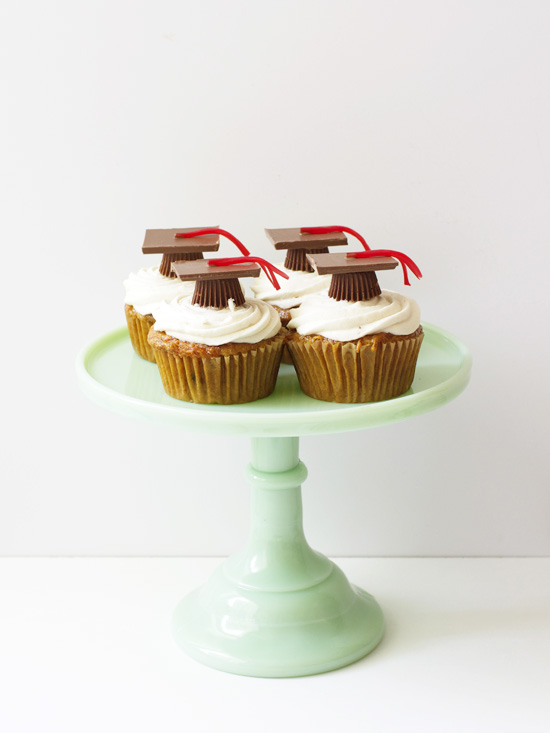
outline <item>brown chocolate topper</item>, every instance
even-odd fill
[[[239,282],[240,277],[257,277],[261,270],[260,266],[254,263],[241,263],[237,265],[228,265],[222,266],[210,265],[208,260],[203,260],[172,263],[172,269],[175,275],[184,281],[195,280],[195,287],[191,303],[203,307],[226,308],[231,297],[234,301],[236,306],[242,306],[246,301]]]
[[[300,228],[285,228],[281,229],[265,229],[266,234],[276,250],[287,250],[284,266],[288,269],[293,271],[314,272],[306,257],[308,253],[313,254],[328,253],[328,246],[347,245],[347,239],[345,234],[340,232],[320,234],[312,234],[302,233]]]
[[[375,256],[363,259],[348,257],[344,254],[331,254],[307,255],[307,259],[317,270],[320,275],[332,274],[328,295],[336,300],[346,300],[354,302],[370,299],[380,294],[381,290],[377,280],[376,271],[396,268],[398,261],[391,257]]]
[[[163,256],[159,270],[161,274],[167,277],[175,278],[176,274],[172,271],[171,266],[173,262],[203,259],[203,252],[212,252],[218,250],[220,244],[219,235],[212,234],[183,239],[177,238],[175,234],[198,231],[202,228],[161,229],[146,230],[145,238],[142,247],[142,253],[147,254],[162,253]],[[219,228],[217,226],[208,228]]]

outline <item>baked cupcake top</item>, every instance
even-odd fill
[[[350,341],[377,333],[388,333],[394,335],[407,335],[413,333],[420,325],[420,310],[416,301],[401,294],[380,289],[376,275],[377,270],[392,269],[401,263],[404,274],[405,284],[409,285],[407,267],[417,276],[421,278],[421,272],[412,260],[402,253],[392,250],[371,250],[361,237],[366,251],[334,255],[324,254],[307,256],[309,260],[319,273],[332,276],[329,291],[313,295],[304,300],[300,308],[291,309],[291,319],[288,325],[302,335],[318,335],[337,341]]]
[[[193,296],[179,297],[168,303],[163,303],[153,313],[155,320],[154,329],[163,332],[179,340],[211,346],[218,346],[229,343],[255,343],[274,337],[281,329],[280,317],[272,306],[258,299],[245,299],[238,279],[244,277],[258,277],[262,268],[275,287],[279,287],[274,273],[285,276],[272,265],[261,258],[252,257],[241,242],[224,230],[219,230],[220,234],[229,238],[237,245],[244,256],[235,258],[221,258],[173,263],[172,269],[180,280],[194,283]],[[200,230],[206,234],[211,230]]]
[[[265,229],[266,234],[276,250],[286,250],[287,254],[284,262],[276,265],[289,277],[280,283],[280,289],[274,289],[265,273],[261,274],[251,285],[251,289],[256,297],[285,310],[299,306],[309,295],[327,290],[330,284],[330,276],[320,276],[310,264],[305,256],[309,253],[324,253],[329,251],[327,246],[342,245],[347,245],[347,239],[344,233],[340,232],[315,234],[299,228],[287,228],[285,229]]]

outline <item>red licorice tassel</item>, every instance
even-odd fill
[[[322,234],[340,232],[350,234],[358,239],[366,251],[371,250],[365,239],[357,232],[349,227],[341,226],[328,226],[326,227],[302,227],[300,230],[301,233],[310,234]]]
[[[422,277],[422,273],[414,261],[402,252],[392,250],[381,249],[377,250],[371,250],[360,252],[350,252],[346,254],[346,258],[358,258],[360,259],[379,256],[384,257],[392,257],[398,260],[402,267],[405,285],[410,285],[407,268],[419,279]]]
[[[226,237],[236,245],[243,255],[247,256],[251,254],[246,247],[233,235],[225,230],[217,228],[212,228],[210,229],[203,229],[190,232],[181,232],[175,234],[175,238],[191,238],[199,236],[214,234],[219,234]]]
[[[268,279],[275,289],[280,289],[280,286],[275,275],[276,274],[288,280],[289,276],[263,258],[252,256],[243,256],[245,257],[227,258],[218,258],[208,260],[208,265],[219,266],[225,266],[250,262],[251,263],[259,264]]]

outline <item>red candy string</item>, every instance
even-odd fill
[[[277,291],[280,287],[275,274],[289,280],[289,276],[263,258],[252,256],[243,256],[245,257],[225,258],[208,259],[208,265],[219,266],[224,266],[245,263],[252,263],[259,264],[269,281]]]
[[[357,232],[349,227],[341,226],[327,226],[325,227],[304,227],[300,228],[300,233],[311,234],[322,234],[340,232],[350,234],[358,239],[366,251],[371,250],[365,239]]]
[[[419,279],[422,277],[421,271],[413,260],[403,253],[393,250],[380,249],[378,250],[370,250],[361,252],[350,252],[346,253],[346,258],[358,258],[360,259],[379,256],[382,257],[392,257],[398,260],[402,267],[405,285],[410,285],[407,268]]]
[[[180,232],[175,234],[175,238],[192,238],[194,237],[212,234],[219,234],[227,238],[235,244],[242,253],[243,255],[247,256],[251,254],[246,247],[233,235],[225,230],[217,228],[209,228],[188,232]]]

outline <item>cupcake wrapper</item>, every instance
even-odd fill
[[[143,316],[132,310],[125,308],[126,317],[127,321],[130,339],[135,352],[142,358],[153,363],[156,361],[154,351],[148,343],[147,338],[149,330],[154,323],[152,316]]]
[[[274,390],[281,357],[284,337],[282,336],[256,349],[241,353],[217,357],[184,356],[180,357],[162,349],[153,349],[165,391],[173,398],[203,404],[236,404],[249,402],[266,397]]]
[[[301,389],[309,396],[320,400],[342,403],[352,403],[375,402],[393,398],[408,391],[413,381],[419,351],[423,338],[423,332],[408,337],[378,343],[374,350],[367,344],[358,346],[352,342],[334,342],[317,338],[310,341],[292,340],[287,344],[294,362]]]
[[[292,356],[291,358],[290,352],[287,345],[285,344],[283,348],[281,363],[289,365],[293,365]]]

